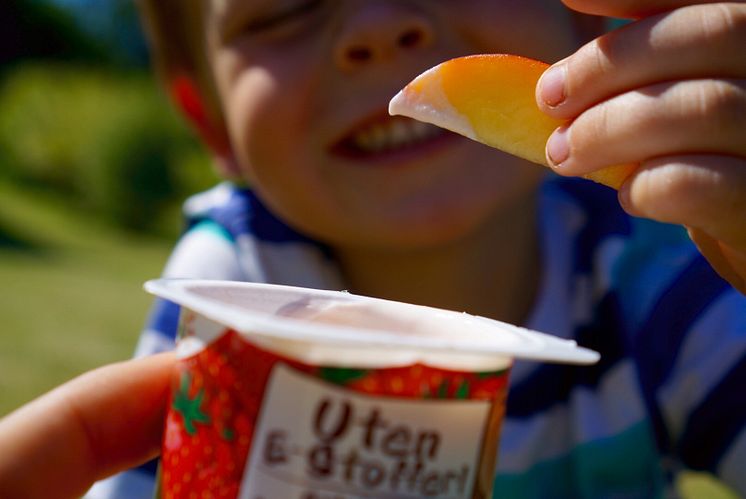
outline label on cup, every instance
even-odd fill
[[[243,499],[295,498],[300,499],[413,498],[418,497],[469,498],[473,495],[492,403],[485,400],[422,400],[391,397],[375,397],[343,389],[316,379],[282,364],[276,364],[267,385],[249,459],[245,468],[239,497]]]
[[[509,369],[480,372],[452,371],[422,364],[383,368],[344,368],[308,365],[259,348],[233,329],[215,329],[212,341],[205,345],[193,335],[192,327],[205,324],[187,310],[182,317],[182,349],[167,415],[162,451],[159,498],[187,498],[210,492],[217,497],[252,499],[322,499],[442,497],[446,498],[490,498],[500,425],[503,418]]]

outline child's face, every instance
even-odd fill
[[[291,224],[332,245],[407,248],[446,243],[464,236],[501,211],[531,195],[542,174],[542,169],[460,137],[387,115],[387,101],[407,82],[422,71],[446,59],[471,53],[506,52],[552,61],[570,53],[576,43],[569,14],[557,0],[206,0],[209,54],[231,141],[247,178],[265,201]]]

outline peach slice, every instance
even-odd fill
[[[391,100],[388,111],[392,115],[403,115],[447,129],[477,141],[541,165],[548,166],[545,156],[545,145],[551,133],[565,122],[548,116],[540,111],[535,101],[535,89],[539,78],[548,67],[546,63],[520,56],[501,54],[487,54],[462,57],[444,62],[426,71],[414,79]],[[590,180],[618,189],[636,165],[625,164],[608,167],[585,175]]]

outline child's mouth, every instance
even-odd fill
[[[372,158],[412,149],[426,145],[451,134],[443,129],[432,125],[407,118],[383,116],[368,121],[357,127],[335,144],[332,149],[335,153],[354,158]]]

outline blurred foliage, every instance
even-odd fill
[[[27,2],[33,2],[37,4],[37,8],[46,7],[52,10],[63,11],[66,16],[74,21],[80,32],[89,38],[91,42],[106,49],[107,58],[114,63],[122,65],[145,67],[148,62],[148,56],[147,49],[140,25],[136,7],[136,2],[132,0],[20,0]]]
[[[62,59],[70,61],[83,61],[99,64],[108,63],[111,59],[109,49],[83,31],[70,13],[62,8],[37,0],[3,0],[0,4],[0,72],[6,72],[16,64],[29,59]]]
[[[215,182],[207,156],[173,111],[147,71],[147,58],[133,2],[129,0],[3,0],[0,4],[0,170],[0,177],[62,195],[69,203],[118,225],[141,231],[174,233],[179,228],[173,216],[184,197]]]
[[[84,27],[89,27],[89,32],[108,47],[110,52],[121,64],[136,65],[143,67],[147,67],[149,63],[149,56],[145,38],[142,32],[138,13],[133,0],[109,0],[105,2],[98,0],[86,0],[86,4],[100,6],[108,4],[109,8],[101,13],[98,18],[99,22],[92,22],[84,17],[80,20]],[[98,30],[91,30],[90,26],[97,26]],[[83,7],[84,12],[91,9]]]
[[[18,182],[59,191],[71,202],[114,223],[136,230],[155,232],[164,232],[165,218],[185,196],[214,183],[216,179],[205,153],[160,92],[149,74],[139,71],[124,71],[66,64],[32,64],[19,66],[0,83],[0,174]]]

